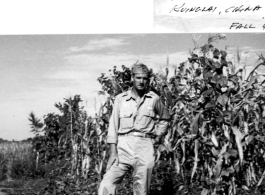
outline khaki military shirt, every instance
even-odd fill
[[[119,133],[127,133],[133,130],[139,131],[145,133],[160,136],[166,133],[170,117],[168,111],[160,99],[158,95],[151,91],[147,93],[137,102],[135,93],[134,89],[125,92],[120,94],[116,97],[113,107],[112,115],[111,115],[108,132],[107,141],[109,143],[117,143]]]

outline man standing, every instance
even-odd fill
[[[133,168],[133,191],[134,195],[147,195],[149,192],[152,170],[154,166],[155,156],[153,143],[151,137],[155,136],[154,144],[159,144],[163,135],[166,133],[168,124],[170,117],[168,112],[158,95],[153,92],[148,90],[149,84],[150,73],[146,65],[142,64],[135,64],[132,69],[132,75],[133,85],[132,89],[118,95],[115,100],[109,126],[107,140],[108,144],[110,144],[110,155],[107,166],[107,171],[100,185],[98,192],[99,195],[115,195],[117,185],[120,184],[126,172]],[[159,120],[155,117],[159,115]]]

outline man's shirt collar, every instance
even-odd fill
[[[129,90],[128,89],[126,96],[127,94],[126,100],[130,100],[131,98],[135,100],[136,100],[137,96],[137,94],[135,93],[137,93],[133,87]],[[150,91],[148,89],[147,91],[144,95],[144,96],[151,97]]]

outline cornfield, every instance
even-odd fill
[[[156,152],[156,163],[154,179],[151,188],[154,194],[161,194],[162,177],[166,175],[168,180],[172,182],[177,179],[179,183],[172,187],[174,193],[187,194],[189,185],[196,184],[198,191],[201,195],[208,195],[225,194],[232,195],[253,190],[261,193],[265,174],[265,156],[264,149],[265,137],[264,133],[265,121],[265,100],[264,75],[260,74],[259,68],[265,65],[265,59],[262,54],[257,54],[257,62],[253,65],[253,70],[246,75],[245,66],[241,64],[239,52],[237,50],[233,63],[228,57],[228,51],[215,48],[214,43],[226,39],[224,34],[209,35],[205,44],[199,45],[194,38],[195,48],[189,52],[190,56],[186,61],[175,66],[173,76],[169,78],[169,66],[167,65],[157,73],[152,72],[150,82],[150,88],[161,97],[169,111],[171,119],[167,134],[164,139],[164,143],[159,146]],[[64,103],[55,103],[61,114],[50,113],[45,116],[43,124],[37,124],[40,120],[29,120],[37,123],[31,125],[37,136],[33,139],[33,147],[35,154],[36,170],[39,164],[49,165],[52,161],[56,166],[51,173],[53,177],[57,176],[52,188],[56,190],[56,194],[73,194],[77,193],[90,194],[95,193],[104,173],[108,156],[108,147],[106,140],[108,125],[115,96],[131,88],[131,77],[130,68],[123,65],[121,72],[114,67],[109,77],[102,73],[98,80],[102,87],[98,94],[107,98],[95,116],[88,116],[81,104],[82,100],[79,95],[66,99]],[[10,151],[19,151],[19,149],[4,149],[8,152],[0,158],[6,168],[0,168],[7,171],[14,159],[25,158]],[[120,194],[131,194],[131,185],[125,182],[120,189]],[[31,145],[26,145],[22,150],[24,154],[29,156]],[[6,171],[6,175],[10,177],[10,173]]]
[[[12,171],[14,170],[14,166],[17,162],[21,162],[30,161],[32,154],[32,144],[28,142],[3,142],[1,143],[0,144],[0,181],[4,179],[11,180],[12,180]]]

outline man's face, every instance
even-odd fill
[[[136,90],[145,90],[147,88],[149,80],[148,74],[144,73],[138,73],[134,75],[133,78],[133,85]]]

